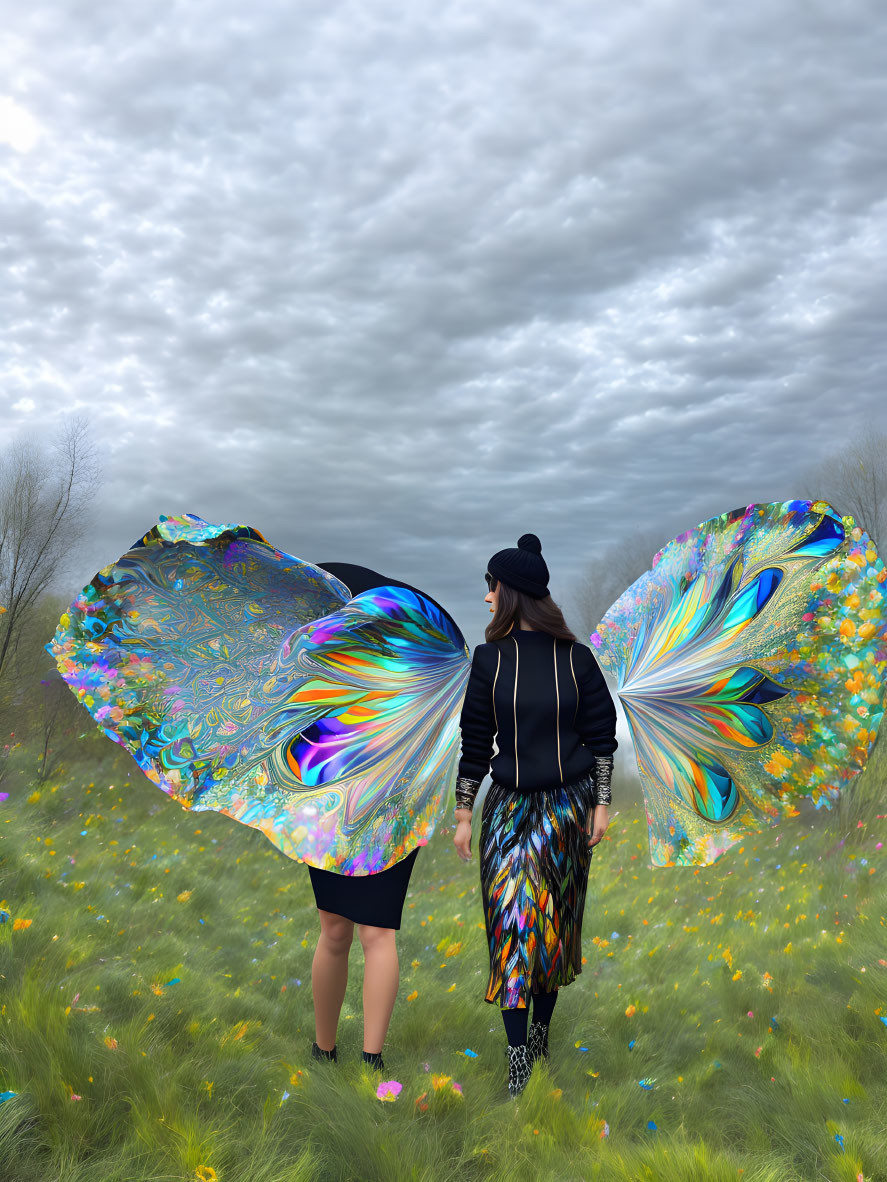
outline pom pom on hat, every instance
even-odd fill
[[[487,567],[490,574],[509,586],[535,598],[544,598],[550,595],[548,588],[549,572],[541,551],[541,542],[535,534],[528,533],[521,536],[516,547],[503,549],[492,556]]]
[[[517,544],[518,549],[525,550],[541,556],[541,541],[535,534],[527,533],[520,537]]]

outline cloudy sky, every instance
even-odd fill
[[[72,592],[166,512],[254,524],[278,546],[307,559],[362,562],[423,587],[451,608],[471,645],[482,639],[485,560],[529,529],[541,535],[556,596],[566,599],[586,564],[622,535],[653,528],[662,540],[738,504],[811,494],[801,475],[853,434],[887,427],[885,299],[887,28],[879,0],[569,2],[243,0],[0,2],[0,444],[76,413],[88,415],[104,473],[91,534],[71,571]]]

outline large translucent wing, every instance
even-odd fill
[[[423,595],[401,598],[385,587],[350,600],[348,587],[320,568],[274,549],[256,530],[234,525],[215,526],[190,516],[164,519],[121,559],[99,573],[62,618],[50,650],[65,680],[108,735],[129,750],[145,773],[186,808],[221,812],[260,830],[290,858],[353,875],[388,867],[430,837],[444,791],[454,772],[459,706],[469,666],[467,648],[455,625]]]
[[[655,556],[652,569],[639,578],[608,611],[591,639],[603,665],[614,675],[632,735],[645,794],[652,861],[657,866],[707,864],[774,817],[797,814],[796,799],[808,795],[818,807],[832,805],[842,789],[864,766],[881,721],[887,665],[886,571],[869,536],[825,502],[796,501],[749,506],[715,518],[674,539]]]
[[[282,649],[275,673],[276,710],[269,738],[276,740],[268,761],[268,776],[290,794],[286,817],[299,846],[299,856],[313,865],[356,875],[384,870],[430,838],[447,793],[454,783],[459,744],[459,712],[470,667],[469,651],[461,634],[449,617],[424,595],[403,587],[385,586],[362,592],[337,612],[300,630]],[[322,823],[318,824],[318,804],[323,808]]]

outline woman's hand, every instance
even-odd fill
[[[460,858],[464,861],[471,861],[471,824],[470,813],[458,818],[455,832],[453,840]]]
[[[601,841],[608,827],[608,805],[601,804],[589,809],[586,824],[586,833],[590,835],[588,841],[588,848],[591,849]]]

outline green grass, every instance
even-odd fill
[[[222,817],[181,811],[112,749],[86,776],[72,772],[34,792],[3,783],[12,795],[0,808],[0,897],[11,918],[0,926],[0,1089],[18,1093],[0,1105],[0,1177],[23,1182],[217,1178],[219,1182],[446,1179],[756,1182],[887,1181],[887,885],[887,804],[882,798],[887,760],[880,751],[835,813],[810,811],[735,848],[708,869],[650,870],[644,813],[635,802],[621,806],[593,860],[583,938],[586,970],[560,997],[552,1025],[551,1059],[516,1103],[507,1097],[503,1030],[497,1009],[483,1001],[487,964],[476,864],[463,865],[442,830],[418,858],[400,936],[401,990],[385,1049],[386,1075],[404,1086],[393,1103],[376,1099],[377,1078],[360,1066],[362,955],[355,940],[336,1067],[310,1061],[313,1026],[310,975],[317,925],[307,870],[279,854],[262,836]]]

